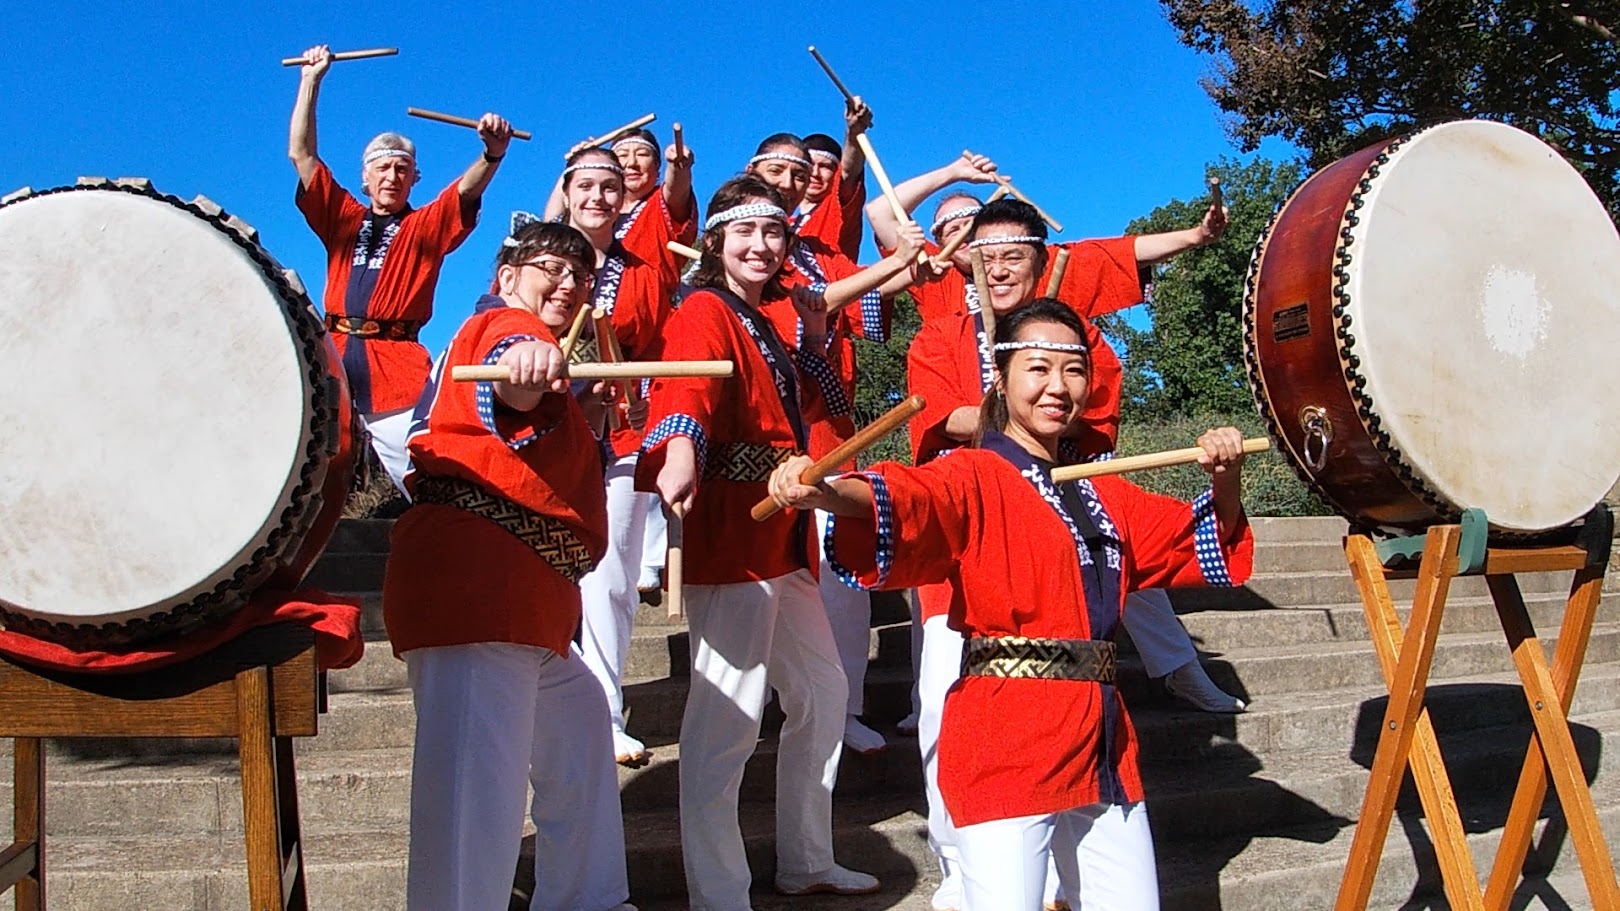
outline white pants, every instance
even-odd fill
[[[806,569],[761,582],[685,586],[685,604],[692,644],[693,675],[680,735],[679,792],[681,836],[690,904],[693,911],[748,911],[751,878],[738,819],[738,794],[746,763],[756,747],[763,710],[774,686],[786,716],[777,751],[776,850],[779,873],[821,873],[834,865],[831,826],[832,795],[842,745],[846,684],[816,582]]]
[[[872,607],[869,593],[846,586],[837,578],[823,553],[820,567],[819,588],[848,684],[847,715],[860,715],[864,710],[864,682],[869,662]],[[828,513],[816,509],[817,541],[824,540]]]
[[[412,421],[414,407],[408,407],[391,411],[361,414],[361,419],[371,438],[371,444],[385,470],[398,490],[409,499],[402,480],[409,467],[407,439]]]
[[[522,839],[523,805],[528,783],[535,789],[530,815],[536,828],[535,891],[530,910],[606,911],[627,900],[628,892],[620,801],[605,706],[600,687],[579,661],[541,649],[502,642],[410,650],[404,656],[417,715],[412,778],[407,906],[410,911],[488,911],[507,908]]]
[[[1127,597],[1122,621],[1143,661],[1146,674],[1152,678],[1164,677],[1183,665],[1197,660],[1197,653],[1186,630],[1176,615],[1166,592],[1160,588],[1131,593]]]
[[[606,472],[608,524],[608,547],[597,567],[579,581],[582,601],[581,650],[587,666],[606,693],[612,728],[621,733],[626,729],[621,679],[631,643],[635,615],[640,603],[636,585],[641,569],[644,524],[648,513],[649,497],[634,490],[634,476],[637,458],[634,454],[617,459]]]
[[[1070,884],[1072,907],[1086,911],[1158,911],[1159,895],[1152,838],[1145,804],[1111,805],[1100,803],[1053,814],[1019,817],[966,826],[957,830],[963,870],[963,911],[1041,911],[1049,860],[1054,861],[1064,881]]]
[[[648,498],[642,550],[642,566],[661,570],[665,568],[668,547],[667,538],[667,522],[659,497],[655,494],[648,493],[641,495]]]

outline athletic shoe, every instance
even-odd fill
[[[780,894],[790,896],[801,896],[815,894],[856,895],[874,894],[882,888],[879,880],[871,875],[851,870],[836,864],[827,870],[812,874],[790,874],[778,873],[775,879],[775,889]]]
[[[1247,707],[1244,701],[1223,691],[1210,679],[1199,661],[1195,659],[1178,668],[1165,678],[1165,687],[1170,694],[1188,702],[1201,711],[1232,714],[1245,712]]]
[[[615,760],[618,764],[631,768],[639,768],[646,765],[650,762],[651,754],[642,742],[616,729],[613,733]]]
[[[843,738],[844,745],[855,752],[864,755],[871,755],[884,751],[888,745],[883,736],[864,724],[854,715],[847,715]]]

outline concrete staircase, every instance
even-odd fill
[[[1329,909],[1344,865],[1376,741],[1385,692],[1339,543],[1344,523],[1329,519],[1257,520],[1258,573],[1244,590],[1179,592],[1172,596],[1216,680],[1253,703],[1242,716],[1209,716],[1174,706],[1149,679],[1127,647],[1121,681],[1139,730],[1166,909]],[[234,748],[219,741],[62,742],[50,745],[50,904],[61,911],[240,908],[247,905]],[[320,737],[298,742],[300,796],[312,904],[319,909],[389,909],[402,907],[413,718],[403,670],[383,636],[378,595],[387,552],[387,522],[346,521],[309,581],[365,598],[368,650],[358,667],[330,675],[331,699]],[[1429,706],[1452,772],[1479,865],[1487,867],[1530,733],[1528,714],[1482,582],[1472,578],[1454,585],[1435,659]],[[620,771],[632,899],[645,908],[682,907],[684,894],[676,819],[677,736],[686,687],[688,645],[684,629],[667,621],[660,607],[642,610],[627,674],[630,729],[655,751],[649,767]],[[860,899],[791,900],[794,908],[925,910],[938,877],[925,841],[920,765],[914,740],[892,737],[892,749],[876,757],[845,757],[834,812],[840,860],[883,877],[884,893]],[[1604,613],[1594,635],[1571,717],[1607,834],[1620,839],[1620,658],[1620,622]],[[1442,909],[1432,849],[1410,792],[1386,845],[1372,907]],[[909,708],[909,634],[903,601],[881,596],[875,603],[867,716],[888,733]],[[762,909],[787,906],[768,894],[772,863],[772,795],[778,715],[771,717],[743,785],[744,825]],[[1533,866],[1542,875],[1523,887],[1516,908],[1591,908],[1573,853],[1551,800]],[[1568,578],[1521,577],[1539,631],[1550,641],[1557,630]],[[9,774],[0,782],[0,812],[11,802]],[[516,896],[531,888],[524,863],[519,865]],[[10,813],[0,815],[0,845],[10,837]],[[1409,597],[1411,583],[1400,583],[1395,597]]]

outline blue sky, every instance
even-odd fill
[[[396,128],[416,140],[425,177],[412,199],[421,203],[461,173],[481,149],[474,132],[405,117],[407,105],[472,116],[493,109],[536,137],[516,143],[487,195],[481,227],[446,263],[426,344],[437,351],[486,285],[510,209],[540,209],[568,145],[651,111],[663,142],[678,120],[695,154],[699,201],[743,164],[760,137],[781,130],[841,134],[841,98],[805,50],[814,43],[876,112],[872,141],[895,181],[937,166],[967,147],[988,154],[1066,228],[1060,239],[1110,235],[1166,200],[1199,194],[1205,162],[1235,153],[1198,81],[1211,64],[1177,43],[1154,0],[1075,3],[900,3],[829,0],[813,4],[677,3],[378,4],[153,2],[76,5],[21,4],[6,17],[11,41],[0,59],[0,96],[8,100],[7,141],[0,145],[0,190],[70,184],[78,175],[145,176],[177,196],[208,195],[258,228],[271,254],[299,271],[315,296],[323,283],[324,254],[292,204],[296,176],[284,153],[297,72],[278,61],[318,42],[342,49],[398,45],[399,57],[335,64],[322,89],[319,126],[320,151],[344,185],[357,192],[360,149],[375,132]]]

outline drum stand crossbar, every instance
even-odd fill
[[[17,911],[45,911],[46,787],[44,738],[229,737],[239,742],[249,894],[253,911],[308,911],[291,736],[315,736],[325,688],[316,663],[313,630],[292,623],[257,628],[209,653],[168,668],[128,675],[69,674],[38,670],[0,659],[0,737],[14,738],[14,843],[0,851],[0,894],[14,887]]]
[[[1595,908],[1620,908],[1620,887],[1569,727],[1567,717],[1601,597],[1614,517],[1602,507],[1592,512],[1571,544],[1503,547],[1488,546],[1486,517],[1476,509],[1465,513],[1460,524],[1430,527],[1425,535],[1376,544],[1368,534],[1353,532],[1345,538],[1346,555],[1363,603],[1377,657],[1390,693],[1364,801],[1335,907],[1337,911],[1365,911],[1405,773],[1409,766],[1429,826],[1447,900],[1456,911],[1506,911],[1517,887],[1550,782],[1555,789]],[[1454,795],[1423,700],[1451,579],[1463,575],[1484,575],[1522,684],[1534,727],[1488,884],[1482,893]],[[1537,638],[1515,574],[1573,570],[1574,578],[1551,664]],[[1388,585],[1389,578],[1415,578],[1417,582],[1408,624],[1403,631]]]

